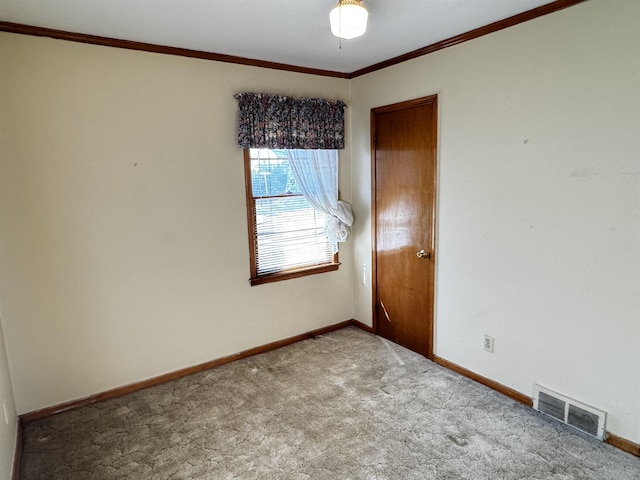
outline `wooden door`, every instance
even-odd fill
[[[372,191],[373,249],[374,328],[377,334],[423,355],[433,359],[433,312],[434,290],[437,119],[437,95],[416,100],[372,109],[372,161],[373,187]]]

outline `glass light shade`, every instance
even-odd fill
[[[359,0],[340,0],[337,6],[330,11],[330,20],[331,32],[334,36],[345,39],[350,39],[358,37],[364,34],[366,30],[368,17],[368,11],[361,5]]]

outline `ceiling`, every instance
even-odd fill
[[[369,12],[369,25],[365,35],[356,39],[340,41],[331,35],[327,16],[338,0],[0,0],[0,21],[9,22],[72,32],[236,56],[303,67],[350,73],[400,55],[552,2],[548,0],[362,0]]]

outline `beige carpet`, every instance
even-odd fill
[[[443,479],[587,479],[640,480],[640,460],[561,425],[493,391],[442,368],[405,349],[354,328],[349,328],[152,388],[30,424],[26,429],[21,479],[102,479],[290,479]]]

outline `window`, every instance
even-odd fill
[[[330,245],[324,232],[326,215],[312,207],[304,197],[293,176],[286,151],[266,149],[244,149],[251,273],[251,284],[254,285],[339,269],[337,255],[332,254]]]

